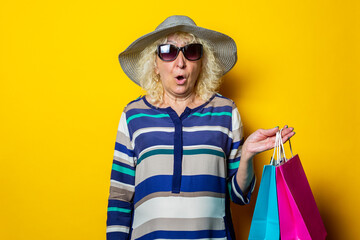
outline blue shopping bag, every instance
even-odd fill
[[[277,198],[276,177],[276,173],[275,166],[271,164],[272,165],[265,165],[264,167],[258,195],[252,220],[250,229],[249,240],[280,240],[280,230],[278,208]]]

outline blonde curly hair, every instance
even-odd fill
[[[159,104],[163,103],[163,98],[164,90],[159,75],[155,73],[157,53],[156,52],[157,46],[167,42],[167,38],[171,35],[189,44],[192,43],[199,43],[203,45],[202,68],[195,87],[195,94],[203,100],[206,101],[214,94],[219,87],[221,82],[221,77],[223,73],[219,64],[210,45],[204,40],[196,37],[192,34],[184,32],[176,32],[156,41],[142,51],[138,66],[138,70],[140,74],[140,86],[146,91],[150,98],[150,101],[154,104]]]

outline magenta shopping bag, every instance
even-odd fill
[[[298,239],[321,240],[325,239],[327,234],[314,198],[298,155],[297,155],[286,161],[276,167],[276,176],[278,199],[279,218],[280,226],[280,234],[282,240]]]

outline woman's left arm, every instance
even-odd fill
[[[257,154],[273,148],[275,143],[276,133],[280,129],[277,127],[270,129],[259,129],[253,133],[247,138],[242,147],[241,160],[238,169],[237,173],[236,178],[237,183],[243,193],[247,193],[250,189],[250,185],[254,176],[253,157]],[[295,134],[294,129],[285,126],[282,131],[282,141],[285,142]]]

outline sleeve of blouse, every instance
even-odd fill
[[[255,175],[251,182],[250,187],[250,191],[245,195],[241,190],[236,180],[236,175],[241,159],[241,152],[244,141],[243,131],[243,127],[238,109],[234,105],[232,113],[232,134],[233,138],[231,150],[230,154],[228,157],[228,176],[227,181],[230,198],[234,203],[242,205],[250,203],[250,198],[255,186],[256,179]]]
[[[110,187],[110,192],[108,201],[107,220],[107,240],[117,240],[128,239],[130,234],[133,208],[133,198],[135,186],[135,166],[134,153],[130,139],[126,118],[126,113],[123,113],[121,117],[117,133],[111,174]]]

